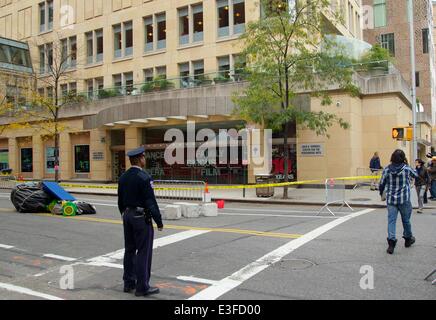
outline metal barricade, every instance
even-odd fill
[[[360,187],[364,186],[368,186],[373,190],[378,189],[378,182],[377,176],[381,175],[382,171],[382,169],[377,170],[379,169],[361,168],[357,168],[356,172],[356,176],[359,177],[369,177],[371,176],[375,178],[368,178],[358,179],[355,184],[353,190]]]
[[[192,201],[204,201],[204,196],[206,187],[206,183],[203,181],[196,181],[174,180],[154,180],[153,185],[155,194],[157,199],[185,200]]]
[[[11,175],[0,175],[0,189],[13,189],[16,185],[16,177]]]
[[[351,207],[347,202],[345,193],[346,187],[345,182],[343,181],[332,179],[328,179],[325,181],[326,203],[320,210],[317,215],[317,216],[321,214],[325,209],[334,216],[336,215],[330,210],[330,205],[335,204],[342,204],[339,209],[340,211],[346,205],[351,211],[355,211]]]

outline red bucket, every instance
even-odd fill
[[[224,209],[225,203],[225,201],[223,200],[218,200],[216,201],[218,209]]]

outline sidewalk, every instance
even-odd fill
[[[265,204],[284,204],[307,205],[314,205],[322,207],[325,203],[326,194],[325,189],[305,188],[289,188],[288,194],[289,199],[283,200],[283,188],[275,188],[275,193],[274,197],[268,198],[258,198],[256,195],[256,189],[245,189],[246,194],[243,198],[243,189],[227,189],[219,190],[211,189],[210,192],[212,197],[212,201],[219,200],[224,200],[230,202],[260,203]],[[379,191],[370,191],[368,187],[362,187],[354,190],[345,190],[346,200],[352,207],[379,208],[386,208],[386,203],[380,199]],[[87,183],[86,185],[95,185],[97,188],[76,188],[70,187],[64,188],[68,191],[75,194],[100,195],[117,196],[116,184],[97,184]],[[425,208],[429,209],[436,209],[436,202],[429,201]],[[412,191],[412,204],[416,199],[415,188]],[[66,183],[73,186],[76,183]]]

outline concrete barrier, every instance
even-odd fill
[[[163,211],[162,209],[162,219],[165,220],[178,220],[182,218],[182,210],[180,205],[167,205]]]
[[[218,207],[216,203],[206,203],[201,205],[200,214],[201,216],[210,217],[214,217],[218,216]]]

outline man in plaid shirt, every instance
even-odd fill
[[[404,231],[403,236],[405,240],[405,247],[409,247],[415,242],[415,238],[412,233],[412,229],[410,219],[412,212],[412,207],[410,199],[410,191],[411,181],[418,177],[417,172],[407,165],[407,160],[405,154],[402,150],[397,150],[392,154],[391,163],[383,172],[379,188],[380,194],[383,198],[383,193],[386,188],[386,196],[388,212],[388,236],[387,240],[389,245],[387,252],[392,255],[397,242],[396,235],[396,224],[398,213],[400,211]]]

